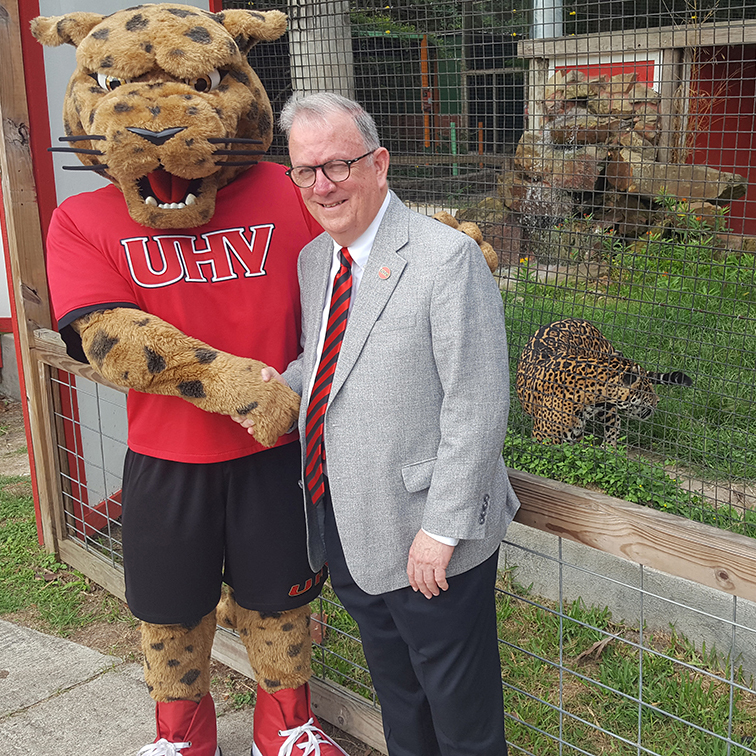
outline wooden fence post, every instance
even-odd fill
[[[56,513],[63,509],[52,505],[59,497],[57,468],[50,426],[51,400],[47,367],[38,362],[32,350],[35,329],[52,327],[44,260],[42,232],[32,165],[29,122],[21,43],[18,0],[0,0],[0,111],[3,140],[0,149],[0,165],[11,278],[11,300],[14,306],[20,363],[19,367],[21,384],[25,389],[25,416],[32,441],[30,452],[35,497],[43,539],[47,549],[54,552],[61,518]]]

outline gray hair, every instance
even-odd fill
[[[338,94],[330,92],[322,92],[308,95],[297,93],[292,95],[283,107],[279,120],[279,125],[288,138],[295,121],[300,119],[310,123],[324,123],[330,115],[345,114],[352,118],[363,139],[366,151],[378,149],[381,145],[374,119],[357,102]]]

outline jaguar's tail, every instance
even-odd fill
[[[648,376],[652,383],[656,384],[685,386],[688,387],[693,385],[693,380],[685,373],[678,371],[665,373],[653,372],[648,372]]]

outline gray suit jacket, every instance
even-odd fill
[[[509,406],[509,374],[503,307],[500,293],[477,245],[466,235],[410,210],[393,194],[375,240],[350,315],[334,377],[324,427],[327,467],[335,516],[350,572],[359,586],[371,595],[409,586],[406,568],[410,545],[421,526],[431,533],[460,538],[446,575],[463,573],[493,554],[519,506],[501,457]],[[318,359],[316,351],[333,249],[331,238],[325,233],[306,246],[298,259],[303,316],[303,352],[283,375],[295,391],[306,394]],[[310,565],[318,571],[326,559],[322,530],[323,514],[305,499]],[[304,427],[308,396],[303,396],[299,425],[304,448]],[[386,279],[377,274],[383,266],[391,271]]]

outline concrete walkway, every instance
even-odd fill
[[[0,755],[5,756],[135,756],[141,747],[154,740],[154,705],[145,690],[141,665],[104,654],[61,638],[53,637],[0,620]],[[252,741],[251,710],[222,714],[218,720],[219,742],[225,756],[249,756]]]

